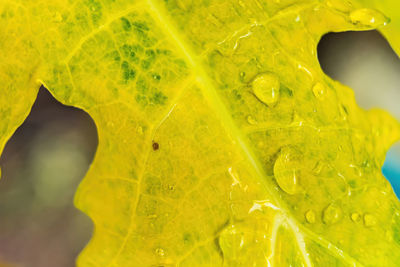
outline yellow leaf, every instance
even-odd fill
[[[320,68],[315,48],[322,35],[330,31],[363,30],[386,26],[391,15],[394,25],[400,22],[395,1],[385,0],[381,14],[378,1],[374,5],[338,0],[257,0],[235,1],[149,0],[145,1],[119,0],[31,1],[0,1],[0,83],[2,87],[0,102],[0,148],[25,118],[42,83],[62,103],[81,108],[88,112],[98,127],[99,145],[94,162],[79,188],[75,200],[76,205],[91,217],[95,225],[94,236],[78,259],[78,266],[396,266],[400,261],[400,204],[380,170],[387,150],[400,136],[399,123],[381,110],[364,111],[357,106],[351,90],[326,76]],[[393,34],[396,25],[386,31],[395,47],[400,43]]]

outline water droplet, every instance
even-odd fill
[[[320,99],[324,98],[326,93],[326,89],[324,85],[321,83],[319,82],[315,84],[312,89],[313,93],[316,98]]]
[[[153,77],[154,80],[160,81],[161,80],[161,76],[158,74],[154,74]]]
[[[257,123],[257,121],[250,115],[248,115],[247,118],[247,122],[252,125],[258,124]]]
[[[371,227],[375,225],[376,225],[377,222],[375,217],[373,215],[366,213],[363,218],[364,220],[364,225],[367,227]]]
[[[352,221],[354,222],[358,222],[359,221],[361,217],[359,213],[355,212],[356,213],[352,213],[351,216],[350,215]]]
[[[280,83],[278,78],[275,74],[271,73],[264,73],[259,75],[253,80],[252,85],[252,89],[255,96],[262,102],[268,106],[273,107],[277,102],[279,98]]]
[[[234,259],[238,257],[239,254],[240,256],[240,251],[243,247],[244,243],[244,233],[234,225],[230,225],[221,232],[219,239],[219,244],[224,256],[228,259]]]
[[[342,12],[350,12],[353,8],[353,7],[350,1],[346,0],[328,0],[327,2],[327,6],[329,6],[329,7]]]
[[[163,257],[165,256],[165,251],[161,248],[157,248],[155,251],[158,256]]]
[[[305,213],[305,217],[308,223],[312,224],[316,222],[315,221],[316,217],[315,214],[313,210],[309,210]]]
[[[353,169],[355,174],[359,176],[359,177],[363,176],[363,173],[362,168],[361,168],[358,166],[354,164],[350,164],[349,167]]]
[[[329,204],[324,210],[322,215],[322,219],[324,223],[329,225],[338,222],[342,217],[342,211],[340,207],[338,205],[334,204]]]
[[[358,9],[350,13],[350,19],[353,24],[362,26],[375,28],[381,26],[383,26],[390,22],[390,19],[384,15],[384,14],[379,11],[374,9],[362,8],[363,9]]]
[[[283,147],[274,165],[274,175],[277,182],[280,188],[288,194],[292,195],[298,192],[299,188],[299,171],[301,164],[300,160],[302,155],[295,149],[291,147]]]

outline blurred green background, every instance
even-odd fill
[[[11,263],[16,266],[49,267],[61,267],[74,266],[75,258],[90,238],[92,231],[91,221],[73,206],[73,196],[79,183],[86,173],[93,158],[98,143],[96,128],[90,117],[83,111],[60,104],[42,87],[29,116],[8,143],[0,160],[0,164],[3,174],[0,183],[0,261]],[[354,88],[358,103],[364,108],[379,107],[385,108],[400,119],[400,61],[383,37],[376,30],[367,32],[351,32],[326,35],[319,44],[318,53],[323,70],[333,78]],[[391,181],[394,187],[400,192],[400,144],[390,151],[383,172]]]

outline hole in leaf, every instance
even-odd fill
[[[6,145],[0,161],[2,172],[0,184],[0,261],[24,266],[74,266],[76,258],[91,237],[93,227],[89,218],[73,206],[73,197],[78,185],[85,175],[94,156],[98,141],[96,126],[88,114],[81,110],[62,105],[56,99],[42,86],[30,113],[24,123],[20,126]]]
[[[322,38],[318,46],[318,55],[321,66],[325,73],[334,79],[353,88],[357,102],[362,107],[366,109],[377,107],[387,110],[400,121],[400,107],[399,103],[400,95],[400,62],[399,58],[390,46],[386,39],[378,31],[366,31],[364,32],[353,32],[329,33]],[[390,182],[396,194],[400,197],[400,141],[388,152],[385,163],[382,170],[384,175]]]

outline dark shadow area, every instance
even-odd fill
[[[385,38],[378,31],[366,31],[364,32],[355,32],[329,33],[322,38],[318,46],[318,57],[322,68],[327,75],[336,80],[351,87],[354,91],[357,102],[360,106],[366,109],[379,107],[388,111],[400,121],[400,62],[399,58]],[[386,161],[383,168],[383,173],[391,183],[397,195],[400,196],[400,143],[398,143],[388,152]]]
[[[387,41],[378,31],[365,31],[363,32],[355,32],[329,33],[322,38],[318,46],[318,56],[321,66],[325,73],[334,79],[351,87],[355,92],[355,96],[358,104],[362,107],[366,109],[377,107],[383,108],[387,110],[396,117],[400,119],[400,106],[394,97],[400,98],[400,60]]]
[[[85,175],[94,156],[98,143],[96,126],[88,114],[81,110],[63,105],[53,98],[54,97],[42,86],[30,114],[25,121],[17,130],[7,144],[0,160],[2,175],[0,182],[0,266],[3,261],[17,266],[48,267],[52,266],[65,267],[75,265],[75,259],[91,237],[93,227],[89,218],[73,206],[73,197],[78,185]]]

